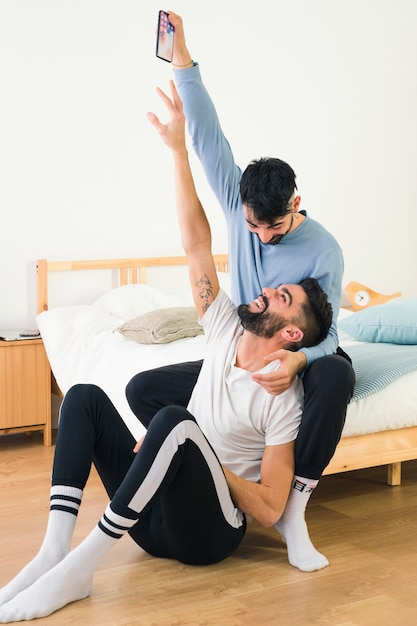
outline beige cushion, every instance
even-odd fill
[[[146,344],[160,344],[169,343],[183,338],[192,337],[203,334],[203,329],[198,322],[198,315],[195,307],[170,307],[172,308],[157,309],[132,319],[120,326],[117,330],[125,336],[139,343]]]

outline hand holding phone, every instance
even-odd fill
[[[158,14],[158,23],[156,45],[156,56],[159,58],[168,62],[172,62],[174,42],[174,34],[175,30],[173,26],[170,22],[168,13],[162,10],[160,10]]]

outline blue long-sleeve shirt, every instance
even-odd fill
[[[333,309],[333,322],[326,339],[317,346],[302,349],[307,359],[307,366],[321,356],[334,353],[338,345],[336,321],[340,306],[341,286],[344,267],[342,250],[334,237],[322,226],[308,216],[298,227],[288,234],[276,245],[263,244],[256,234],[250,232],[247,226],[240,196],[239,186],[242,170],[235,162],[231,148],[223,132],[213,103],[202,81],[198,64],[194,64],[192,68],[174,71],[175,81],[184,106],[188,129],[196,153],[201,162],[208,181],[224,212],[228,230],[228,251],[231,280],[232,298],[235,304],[249,303],[261,293],[263,287],[275,287],[282,283],[297,283],[308,277],[316,278],[328,297]]]

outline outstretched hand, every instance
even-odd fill
[[[285,349],[281,349],[266,356],[264,361],[269,362],[279,359],[280,365],[279,370],[263,374],[257,373],[253,374],[252,379],[263,387],[269,393],[273,395],[279,395],[288,389],[291,385],[296,375],[305,369],[306,363],[306,358],[303,352],[293,352]]]
[[[159,134],[164,143],[174,152],[186,150],[185,129],[185,119],[182,102],[172,79],[169,83],[171,94],[171,99],[159,86],[156,90],[158,94],[164,103],[169,113],[169,123],[163,124],[157,116],[151,112],[147,112],[147,117]]]

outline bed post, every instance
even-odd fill
[[[401,462],[396,462],[394,463],[388,464],[388,470],[387,481],[388,485],[393,486],[397,486],[401,484]]]
[[[37,260],[37,310],[38,314],[44,311],[48,310],[48,279],[47,266],[48,264],[46,259]]]

